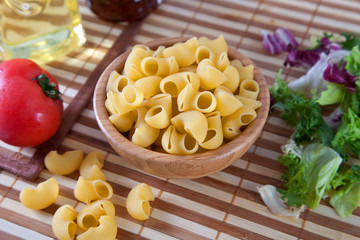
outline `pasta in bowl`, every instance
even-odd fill
[[[179,37],[159,39],[143,45],[137,45],[115,59],[101,75],[94,92],[94,109],[97,122],[109,143],[118,154],[136,167],[151,174],[167,178],[189,179],[205,176],[224,169],[242,156],[253,144],[259,136],[266,121],[269,109],[269,94],[266,82],[262,74],[252,61],[233,48],[227,46],[224,38],[221,36],[216,39]]]

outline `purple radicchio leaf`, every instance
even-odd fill
[[[287,65],[299,67],[300,66],[313,66],[320,58],[320,54],[325,52],[326,56],[332,50],[340,50],[341,46],[335,43],[333,43],[326,37],[325,37],[320,40],[320,45],[316,48],[312,49],[302,50],[296,48],[291,45],[288,45],[288,50],[287,48],[288,53],[287,57],[284,63],[285,67]]]
[[[279,40],[276,34],[270,34],[266,31],[265,30],[261,30],[261,34],[263,38],[262,43],[263,47],[268,53],[273,55],[282,52],[282,49],[280,43],[279,45]]]
[[[294,47],[298,47],[298,44],[296,40],[292,34],[288,29],[284,28],[278,28],[273,34],[269,34],[266,30],[261,30],[261,34],[263,38],[262,43],[262,44],[264,48],[268,53],[273,55],[279,53],[283,51],[287,51],[289,45]]]
[[[283,51],[287,51],[289,45],[293,47],[297,48],[299,45],[292,33],[287,29],[285,28],[279,28],[277,29],[276,29],[275,33],[278,37],[280,40],[280,44]]]
[[[329,63],[325,70],[324,69],[323,76],[324,80],[335,83],[344,85],[350,93],[354,93],[355,91],[356,84],[355,83],[357,79],[356,76],[349,74],[347,70],[343,66],[344,66],[347,64],[343,64],[342,68],[341,66],[340,69],[337,64],[331,63]]]

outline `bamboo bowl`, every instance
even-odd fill
[[[105,107],[106,93],[106,86],[110,73],[114,70],[121,72],[124,66],[125,61],[131,50],[127,51],[115,59],[105,70],[100,77],[95,89],[93,102],[96,119],[99,126],[112,148],[123,158],[139,169],[148,173],[161,177],[175,179],[190,179],[202,177],[221,170],[227,167],[242,156],[254,143],[261,133],[268,115],[270,99],[267,84],[262,74],[252,61],[234,49],[229,47],[228,53],[229,59],[239,59],[245,65],[254,64],[254,79],[259,83],[260,91],[258,99],[262,102],[262,106],[256,110],[257,116],[246,128],[241,135],[216,149],[190,155],[174,155],[152,151],[135,144],[122,135],[113,125],[108,119],[109,115]],[[158,46],[170,46],[178,42],[185,42],[188,38],[179,37],[175,38],[163,38],[145,44],[155,50]]]

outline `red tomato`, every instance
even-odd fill
[[[62,118],[63,110],[62,100],[59,96],[58,88],[58,84],[55,78],[49,73],[34,62],[27,59],[11,59],[0,64],[0,139],[8,144],[16,146],[36,146],[46,141],[53,136],[59,127]],[[49,89],[51,93],[55,93],[52,98],[46,95],[41,86],[41,84]],[[46,75],[48,79],[48,83],[46,86]],[[39,80],[36,78],[43,78]]]

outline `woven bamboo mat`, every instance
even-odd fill
[[[288,219],[273,215],[264,205],[256,188],[267,183],[278,187],[282,185],[280,177],[284,169],[277,161],[281,146],[292,133],[292,129],[286,127],[275,111],[270,115],[261,136],[244,156],[226,169],[203,178],[191,180],[175,180],[159,178],[140,171],[131,166],[113,151],[98,128],[91,102],[81,111],[80,116],[59,146],[59,151],[81,149],[86,154],[98,149],[106,156],[104,171],[114,190],[113,201],[116,205],[117,239],[295,239],[360,239],[360,208],[354,211],[353,217],[339,218],[326,200],[315,210],[305,210],[298,219]],[[285,55],[268,56],[261,47],[260,29],[272,31],[279,27],[286,27],[292,31],[302,46],[309,46],[310,35],[321,35],[323,31],[339,33],[346,31],[360,33],[360,1],[314,0],[281,1],[269,0],[164,0],[158,9],[144,20],[131,45],[142,43],[162,37],[187,36],[207,36],[213,39],[222,33],[230,46],[234,47],[254,61],[262,71],[269,84],[273,83],[276,72],[281,68]],[[52,216],[58,207],[64,204],[69,204],[80,210],[84,205],[76,201],[72,192],[78,177],[78,172],[67,176],[54,176],[58,180],[60,187],[60,195],[54,204],[39,212],[24,208],[19,201],[19,193],[25,186],[33,186],[53,176],[49,171],[43,169],[36,181],[30,181],[4,170],[0,170],[0,239],[54,239],[50,224]],[[70,106],[76,95],[103,59],[111,53],[111,48],[120,34],[128,29],[126,23],[111,23],[100,20],[87,8],[84,0],[79,0],[80,10],[88,41],[82,48],[47,65],[46,69],[58,79],[66,108]],[[130,189],[140,182],[148,183],[156,196],[150,218],[145,221],[134,220],[126,213],[125,200]],[[0,153],[28,162],[37,151],[33,148],[19,148],[7,145],[0,141]],[[304,70],[290,68],[283,71],[283,77],[290,81],[302,75]]]

